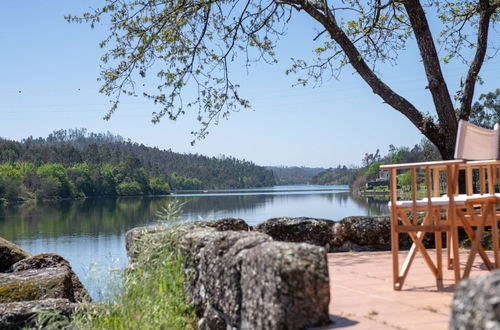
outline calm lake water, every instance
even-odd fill
[[[20,206],[0,208],[0,236],[16,243],[32,254],[51,252],[59,254],[69,260],[74,270],[95,299],[101,299],[107,289],[114,276],[118,276],[127,263],[124,236],[127,230],[139,226],[157,223],[154,213],[169,201],[176,199],[185,203],[181,220],[211,220],[224,217],[240,217],[253,226],[270,218],[282,216],[297,217],[303,216],[339,220],[345,217],[355,215],[377,215],[388,214],[386,201],[351,196],[347,186],[308,186],[278,186],[267,188],[228,190],[215,190],[200,192],[188,192],[160,197],[137,197],[105,198],[47,203],[33,203]]]

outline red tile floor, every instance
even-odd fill
[[[444,266],[444,279],[439,286],[421,256],[417,255],[411,268],[402,291],[393,291],[392,286],[392,266],[391,251],[385,252],[359,252],[337,253],[328,254],[328,259],[330,282],[330,314],[335,323],[331,325],[316,329],[335,329],[339,328],[352,329],[447,329],[451,313],[451,304],[453,296],[453,272]],[[487,273],[478,255],[476,257],[471,277],[475,277]],[[463,249],[460,253],[461,264],[465,263],[468,251]],[[400,263],[404,260],[405,252],[401,252]],[[430,250],[430,256],[434,258],[434,251]]]

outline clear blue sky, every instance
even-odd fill
[[[93,30],[87,25],[69,24],[62,18],[66,14],[80,14],[91,4],[99,6],[100,1],[69,1],[3,0],[0,15],[0,37],[2,48],[0,55],[0,137],[19,140],[28,136],[47,136],[51,131],[62,128],[84,127],[93,132],[111,132],[140,143],[181,152],[197,153],[213,156],[224,154],[253,161],[260,165],[287,165],[332,167],[341,164],[359,164],[365,152],[373,152],[378,148],[385,153],[389,144],[411,146],[420,141],[423,136],[406,119],[375,96],[358,75],[346,68],[338,80],[327,81],[320,88],[292,87],[297,76],[287,76],[283,73],[291,64],[290,58],[309,57],[313,48],[314,24],[309,18],[300,16],[289,25],[288,36],[282,39],[277,55],[281,62],[275,66],[260,64],[252,68],[248,74],[243,67],[233,67],[231,72],[242,86],[240,93],[251,101],[253,109],[233,114],[229,120],[213,127],[207,139],[200,141],[193,147],[189,143],[192,139],[190,132],[199,128],[194,115],[188,115],[175,122],[166,119],[155,125],[150,122],[152,112],[158,110],[150,103],[140,98],[126,99],[110,121],[101,120],[108,107],[108,99],[98,93],[99,58],[103,51],[97,46],[105,34],[105,25]],[[422,110],[434,113],[430,96],[425,88],[426,81],[413,40],[406,51],[401,54],[398,67],[386,66],[379,68],[379,73],[388,84]],[[499,88],[500,59],[496,58],[484,65],[481,75],[486,83],[477,88],[476,95]],[[443,66],[449,89],[454,93],[458,88],[461,77],[467,69],[457,63]],[[498,40],[498,35],[493,35],[493,39]]]

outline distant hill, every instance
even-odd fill
[[[4,188],[15,184],[4,183],[14,178],[25,183],[27,194],[32,190],[33,194],[42,188],[29,186],[33,180],[39,186],[39,181],[52,176],[54,180],[45,183],[53,190],[67,183],[67,187],[62,197],[74,196],[75,194],[92,195],[132,194],[136,192],[143,194],[154,194],[156,187],[164,193],[168,187],[173,190],[186,189],[243,188],[275,185],[275,180],[272,172],[249,161],[224,156],[220,157],[209,157],[197,154],[183,154],[135,143],[120,136],[109,133],[90,133],[85,129],[56,130],[46,138],[25,138],[22,142],[0,139],[0,178],[0,199]],[[53,167],[38,169],[48,164],[56,164],[60,167]],[[11,178],[3,183],[2,177]],[[83,188],[78,188],[80,184]]]
[[[351,185],[354,180],[359,173],[359,168],[355,167],[349,167],[339,165],[338,167],[334,168],[330,168],[317,174],[311,179],[311,183],[315,184],[324,185]]]
[[[277,185],[306,184],[311,183],[312,178],[321,172],[326,170],[323,168],[319,168],[299,167],[295,166],[291,167],[281,166],[266,166],[266,169],[270,170],[273,172]]]

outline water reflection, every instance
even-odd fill
[[[131,228],[155,222],[155,211],[170,200],[175,199],[185,202],[182,220],[205,220],[223,217],[239,217],[254,225],[273,217],[282,216],[305,216],[338,220],[351,215],[374,215],[387,214],[387,201],[370,198],[354,197],[346,190],[313,190],[306,191],[302,188],[296,189],[252,192],[230,193],[183,194],[151,198],[143,197],[102,198],[52,203],[35,203],[0,208],[0,236],[15,242],[31,253],[52,252],[60,254],[69,260],[93,296],[97,298],[105,283],[92,282],[92,278],[104,278],[95,274],[95,263],[99,266],[100,272],[109,273],[109,269],[122,267],[127,263],[124,246],[124,233]]]
[[[376,216],[381,215],[388,215],[389,211],[388,206],[389,196],[385,195],[375,196],[365,196],[351,195],[353,201],[366,210],[366,215]]]

